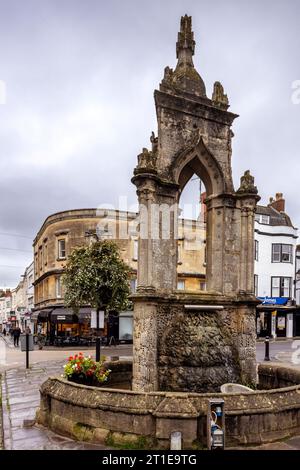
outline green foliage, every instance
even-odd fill
[[[95,242],[89,246],[80,247],[73,250],[68,260],[63,278],[63,282],[65,286],[65,304],[74,309],[75,313],[83,305],[89,304],[96,309],[108,311],[119,311],[127,309],[130,307],[128,298],[130,293],[129,284],[129,268],[120,257],[118,248],[116,244],[109,240]]]

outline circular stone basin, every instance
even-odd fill
[[[224,384],[220,387],[221,393],[227,394],[230,393],[248,393],[246,392],[252,393],[255,391],[254,390],[246,386],[240,384],[232,383],[228,383]]]
[[[245,386],[237,392],[235,387],[240,384],[223,384],[233,387],[235,391],[224,393],[201,393],[162,391],[145,392],[126,390],[124,386],[131,379],[132,363],[116,362],[107,364],[112,371],[109,387],[95,387],[76,384],[58,377],[51,377],[40,387],[41,397],[40,408],[37,413],[37,422],[59,433],[81,440],[104,443],[110,447],[125,445],[129,448],[169,448],[171,433],[181,431],[184,449],[195,448],[194,446],[207,446],[207,420],[209,399],[223,399],[225,416],[225,446],[228,447],[271,442],[300,434],[300,370],[272,363],[258,365],[259,388],[254,391]]]

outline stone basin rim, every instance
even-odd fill
[[[85,389],[98,392],[118,393],[122,393],[125,395],[136,395],[143,396],[147,395],[152,396],[164,396],[167,398],[175,397],[178,398],[201,397],[217,397],[246,396],[246,397],[265,394],[267,392],[270,394],[281,392],[295,391],[299,390],[300,394],[300,384],[286,387],[281,387],[269,389],[256,390],[251,391],[226,393],[218,392],[206,392],[204,393],[188,392],[157,391],[151,392],[134,391],[121,388],[98,387],[81,384],[76,383],[60,377],[54,376],[49,376],[47,380],[54,380],[61,383],[72,387]],[[40,390],[41,392],[43,384],[42,384]]]

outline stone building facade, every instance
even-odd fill
[[[46,219],[34,240],[34,272],[35,278],[34,285],[35,311],[32,316],[35,322],[39,321],[43,326],[43,332],[48,333],[50,328],[49,322],[52,316],[57,330],[57,317],[65,316],[65,320],[61,320],[59,328],[61,334],[68,330],[71,334],[81,334],[83,330],[87,330],[90,323],[90,311],[84,305],[81,313],[79,311],[79,324],[74,319],[71,311],[64,308],[64,292],[61,278],[69,255],[74,248],[90,243],[94,239],[112,239],[118,244],[122,258],[131,269],[131,289],[134,293],[136,289],[138,249],[138,236],[139,216],[134,212],[118,211],[102,209],[76,209],[62,212],[51,215]],[[179,290],[197,291],[205,289],[205,225],[198,221],[181,219],[178,224],[179,228],[178,251],[178,278],[177,282]],[[123,312],[120,318],[119,329],[125,329],[124,335],[132,335],[132,312]]]

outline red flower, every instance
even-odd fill
[[[73,360],[73,356],[70,356],[68,360],[70,361]]]

